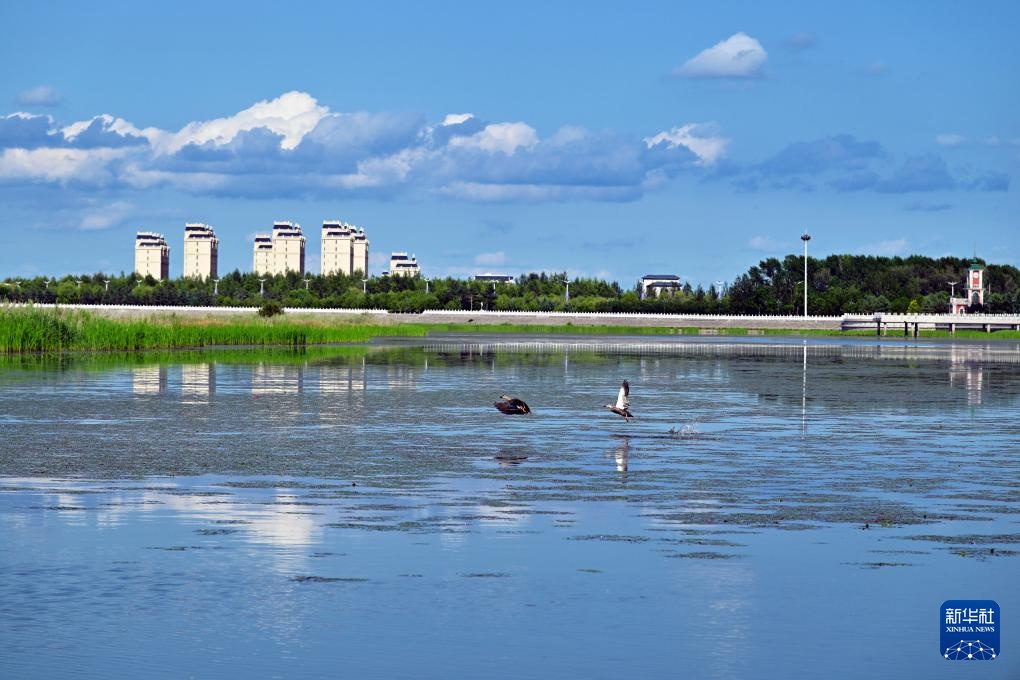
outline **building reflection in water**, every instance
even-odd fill
[[[950,361],[949,382],[951,387],[960,387],[965,388],[968,406],[981,405],[984,382],[984,365],[980,363],[981,353],[980,349],[953,347],[951,354]]]
[[[253,396],[274,395],[295,395],[304,391],[304,365],[284,365],[259,363],[252,367],[251,391]]]
[[[167,367],[162,365],[157,366],[141,366],[132,368],[132,390],[134,394],[159,394],[167,392]]]
[[[318,390],[323,397],[319,402],[319,417],[322,422],[333,424],[340,423],[360,422],[365,410],[365,393],[367,382],[366,359],[362,358],[343,364],[325,364],[317,366],[312,369],[318,371]]]
[[[320,393],[326,394],[335,393],[362,392],[366,387],[366,363],[363,356],[357,363],[338,365],[318,365],[319,377],[318,384]]]
[[[216,382],[215,363],[203,363],[201,364],[185,364],[181,366],[181,392],[182,402],[206,403],[215,392]]]

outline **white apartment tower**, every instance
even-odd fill
[[[357,232],[353,233],[352,256],[352,273],[360,271],[364,277],[368,277],[369,246],[369,242],[363,228],[359,228]]]
[[[353,238],[352,234],[353,226],[338,220],[327,220],[323,222],[321,236],[321,275],[326,276],[336,274],[350,275],[352,272]]]
[[[272,236],[268,234],[256,234],[254,242],[254,251],[253,272],[259,275],[270,274],[273,264]]]
[[[395,252],[391,254],[389,272],[389,276],[408,276],[412,277],[420,274],[421,272],[414,255],[409,255],[405,252]]]
[[[306,241],[299,224],[279,221],[273,223],[273,229],[271,235],[261,234],[255,236],[253,268],[256,274],[267,275],[275,275],[293,272],[303,275],[305,271],[305,245]]]
[[[189,223],[185,225],[184,244],[184,276],[189,278],[208,279],[216,278],[218,271],[218,240],[213,229],[208,225],[201,223]]]
[[[135,273],[141,277],[150,276],[158,280],[167,280],[169,276],[169,256],[170,250],[165,238],[162,234],[144,231],[140,231],[136,233],[135,250]]]
[[[339,220],[325,220],[322,225],[321,246],[321,272],[323,276],[335,274],[352,275],[356,270],[366,274],[368,270],[368,241],[363,228],[359,229],[354,226]]]

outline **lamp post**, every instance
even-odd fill
[[[363,285],[363,295],[367,295],[367,283],[368,279],[363,277],[362,281]]]
[[[109,285],[111,281],[108,279],[104,279],[105,288],[105,292],[108,292],[109,290]]]
[[[306,278],[302,281],[304,282],[306,291],[310,290],[309,289],[309,285],[311,280],[310,278]]]
[[[430,279],[426,278],[425,280],[426,288],[426,294],[430,293],[429,292]]]
[[[811,239],[811,236],[806,232],[800,237],[804,244],[804,293],[803,316],[808,317],[808,277],[807,273],[808,257],[808,243]]]
[[[569,278],[563,280],[566,285],[565,294],[565,302],[569,302],[570,298],[569,288],[570,282]]]
[[[955,297],[955,286],[957,285],[961,285],[957,282],[953,281],[954,282],[947,282],[947,284],[951,286],[951,297]]]
[[[260,296],[264,297],[264,284],[266,280],[265,278],[261,278],[259,279],[260,283]]]
[[[214,293],[213,291],[214,296],[218,296],[218,284],[220,280],[220,279],[216,278],[218,279],[213,279],[214,285]]]

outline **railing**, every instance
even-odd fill
[[[708,314],[653,313],[635,312],[583,312],[537,311],[443,310],[438,309],[421,311],[421,316],[439,315],[478,316],[476,315],[511,316],[566,317],[589,318],[656,318],[716,320],[724,321],[757,320],[804,322],[835,322],[843,320],[843,316],[810,316],[806,317],[797,315],[730,315]]]
[[[209,306],[155,305],[131,305],[70,303],[66,304],[58,303],[8,303],[12,307],[30,307],[49,309],[72,309],[95,310],[184,312],[212,312],[243,313],[252,314],[258,312],[259,307]],[[290,313],[335,314],[388,314],[388,310],[380,309],[354,308],[288,308],[283,311]]]
[[[591,312],[459,310],[430,309],[419,313],[406,313],[416,317],[445,316],[480,317],[490,316],[594,319],[617,319],[650,318],[699,321],[727,321],[731,322],[754,321],[809,323],[831,323],[836,322],[877,324],[917,323],[924,324],[1020,324],[1020,314],[901,314],[895,313],[847,314],[836,316],[814,316],[786,315],[648,313],[640,312]],[[30,307],[50,309],[114,310],[119,311],[256,313],[260,307],[147,305],[64,303],[5,303],[10,307]],[[358,314],[385,315],[396,314],[383,309],[355,308],[297,308],[285,307],[284,312],[299,314]]]

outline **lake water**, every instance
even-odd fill
[[[305,352],[216,351],[159,355],[0,359],[0,371],[0,678],[86,677],[621,678],[1020,677],[1020,347],[1017,343],[949,344],[860,340],[492,337],[474,335]],[[948,599],[995,599],[1004,617],[1000,658],[977,664],[945,661],[939,653],[940,604]],[[491,406],[503,390],[530,402],[533,416],[503,416]],[[628,378],[635,419],[628,423],[604,409]]]

